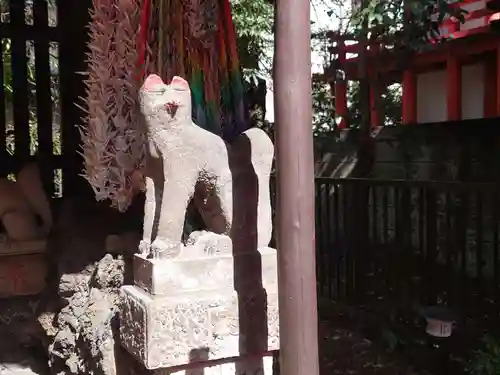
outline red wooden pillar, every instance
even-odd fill
[[[496,59],[496,109],[496,116],[500,116],[500,76],[499,72],[500,66],[500,44],[497,48]]]
[[[447,121],[457,121],[462,118],[461,97],[461,83],[462,77],[459,59],[451,54],[447,56],[446,67],[446,72],[447,76],[446,80],[447,110]],[[448,28],[448,33],[451,34],[458,30],[458,22],[451,22]]]
[[[333,72],[335,80],[335,105],[336,115],[340,117],[340,122],[338,126],[340,129],[344,129],[348,127],[347,116],[348,118],[347,95],[347,78],[345,75],[342,77],[338,77],[337,73]],[[341,69],[344,67],[344,63],[346,59],[345,43],[341,36],[337,41],[338,65]]]
[[[412,124],[417,122],[417,78],[415,72],[409,67],[408,69],[403,71],[402,86],[402,124]],[[407,0],[404,0],[404,15],[405,25],[409,20],[411,12]]]
[[[377,82],[373,82],[370,86],[370,103],[371,115],[370,113],[371,124],[372,128],[376,127],[381,126],[381,121],[380,115],[378,109],[378,97],[380,93],[379,88],[380,87]]]
[[[402,102],[402,120],[403,124],[411,124],[417,122],[417,83],[416,74],[411,70],[405,70],[403,73],[403,78],[402,87],[403,91]]]
[[[371,114],[370,112],[371,126],[372,128],[377,127],[381,125],[381,119],[378,106],[379,97],[381,92],[380,90],[381,86],[377,75],[376,66],[369,66],[370,76],[370,106]],[[373,53],[374,58],[376,59],[378,53],[381,49],[380,45],[375,44],[371,46]]]
[[[484,99],[484,117],[495,117],[497,114],[497,64],[496,59],[487,59],[483,65]]]
[[[461,119],[462,115],[461,101],[462,83],[461,66],[458,58],[450,54],[447,58],[446,75],[447,73],[447,89],[446,93],[447,97],[447,121],[457,121]]]

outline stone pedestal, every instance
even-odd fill
[[[204,374],[271,374],[272,358],[262,360],[264,354],[279,348],[277,272],[276,250],[262,247],[258,252],[234,255],[218,255],[195,259],[149,259],[137,254],[134,264],[135,286],[122,287],[122,304],[120,318],[120,332],[122,344],[126,350],[148,369],[160,374],[202,374],[207,361],[235,358],[231,362],[207,368]],[[196,362],[200,364],[198,370],[194,369]],[[266,367],[262,362],[269,362]]]

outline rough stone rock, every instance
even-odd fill
[[[19,335],[14,332],[10,332],[6,331],[4,326],[0,326],[0,375],[47,375],[48,371],[48,367],[43,357],[34,347],[28,346],[19,340]]]
[[[59,293],[62,300],[66,305],[58,312],[55,324],[57,332],[49,349],[49,360],[52,373],[60,375],[73,374],[116,375],[115,354],[115,337],[117,333],[117,312],[119,300],[119,289],[124,283],[125,262],[122,257],[106,254],[100,261],[91,267],[86,267],[82,273],[76,274],[65,274],[60,278]]]

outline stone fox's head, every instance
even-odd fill
[[[191,94],[188,82],[181,77],[175,76],[172,80],[170,84],[165,84],[161,78],[157,75],[152,74],[148,76],[140,89],[140,102],[141,110],[146,117],[160,117],[170,122],[175,121],[179,122],[191,121]]]

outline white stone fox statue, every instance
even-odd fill
[[[191,111],[191,94],[189,84],[182,78],[174,77],[170,85],[165,84],[158,75],[149,75],[140,90],[140,105],[147,125],[149,149],[151,156],[147,162],[146,193],[146,201],[143,239],[140,245],[141,253],[152,253],[153,257],[169,257],[179,255],[181,248],[181,240],[185,215],[188,204],[195,191],[195,186],[198,182],[212,188],[220,200],[220,210],[219,221],[213,224],[210,230],[219,233],[227,234],[231,226],[232,210],[232,178],[228,162],[228,151],[225,143],[221,138],[199,127],[192,122]],[[153,224],[157,221],[157,231],[155,240],[150,244],[153,234]]]
[[[220,137],[192,123],[191,94],[189,84],[181,77],[174,77],[170,84],[165,84],[158,75],[149,75],[140,89],[140,105],[147,127],[149,154],[146,170],[146,197],[143,238],[139,247],[140,253],[157,258],[167,258],[179,255],[183,246],[181,241],[186,210],[190,200],[194,195],[194,202],[202,217],[208,230],[215,233],[230,235],[233,218],[233,189],[235,174],[243,176],[248,166],[239,167],[238,162],[245,147],[241,146],[239,151],[233,153],[236,161],[230,170],[231,149]],[[251,170],[258,169],[264,173],[256,171],[258,183],[263,185],[257,191],[259,202],[259,227],[254,230],[261,232],[259,242],[259,246],[267,246],[271,233],[271,210],[269,200],[269,177],[274,151],[272,143],[265,133],[259,129],[249,129],[240,142],[247,138],[249,146],[258,141],[254,148],[263,157],[257,157],[260,168],[251,168],[257,156],[253,155],[248,163]],[[245,216],[246,210],[238,210],[237,217]],[[245,177],[240,179],[244,183]],[[237,219],[243,223],[244,219]]]

